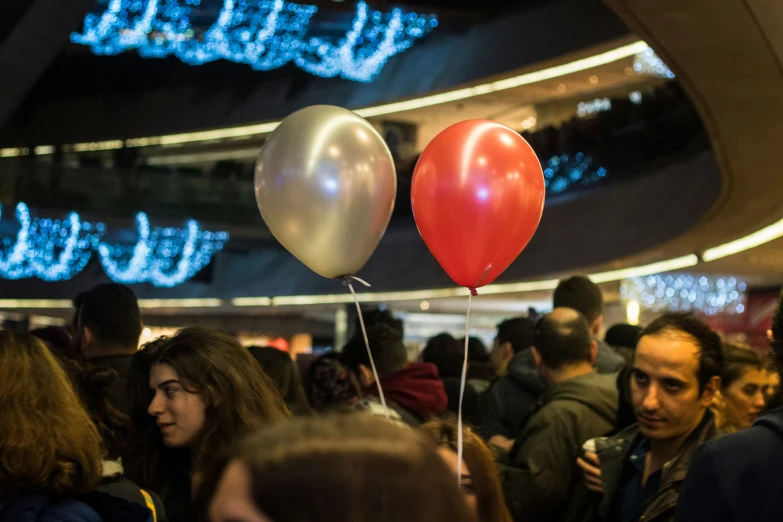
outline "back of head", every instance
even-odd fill
[[[423,362],[434,364],[438,369],[439,374],[441,378],[446,378],[459,377],[461,374],[464,358],[463,348],[454,337],[447,333],[442,333],[430,339],[422,352],[421,357]]]
[[[701,392],[712,377],[721,375],[723,367],[722,343],[720,337],[707,325],[691,313],[672,313],[664,314],[648,325],[642,332],[641,337],[669,335],[678,336],[684,336],[694,342],[700,349],[699,371],[697,375]]]
[[[404,328],[403,321],[394,317],[393,313],[388,309],[373,308],[363,310],[362,315],[366,329],[379,324],[384,324],[397,332],[401,338],[404,338]],[[361,325],[358,317],[357,316],[355,323],[354,331],[356,335],[361,335]]]
[[[0,446],[0,492],[31,491],[44,491],[52,493],[79,494],[89,492],[101,478],[101,438],[80,402],[66,374],[45,345],[38,339],[28,334],[14,335],[8,332],[0,332]]]
[[[772,338],[771,345],[779,366],[783,364],[783,293],[782,291],[777,308],[773,316],[771,326]]]
[[[639,326],[622,323],[611,326],[606,332],[604,340],[608,345],[615,347],[636,349],[635,348],[641,335],[642,330]]]
[[[297,419],[254,434],[240,445],[236,458],[249,470],[253,500],[258,510],[270,520],[292,522],[427,522],[467,522],[472,520],[458,487],[456,479],[438,455],[432,442],[419,432],[392,424],[382,419],[361,415],[344,415],[321,418]],[[291,491],[307,501],[291,502]]]
[[[554,293],[553,300],[553,308],[570,308],[576,310],[584,315],[590,325],[594,323],[599,317],[603,315],[603,297],[601,292],[597,285],[584,276],[577,275],[560,281]]]
[[[308,408],[297,365],[288,353],[275,348],[254,346],[247,349],[250,353],[259,363],[268,377],[274,382],[284,401],[289,407],[294,406],[298,408]]]
[[[505,503],[500,481],[498,469],[491,451],[479,436],[470,427],[463,427],[463,459],[470,473],[477,502],[478,520],[482,522],[510,522],[511,518]],[[420,429],[434,441],[438,447],[445,447],[456,453],[458,449],[458,427],[455,420],[433,419],[421,425]]]
[[[92,354],[100,356],[100,349],[135,349],[138,345],[142,329],[142,322],[137,299],[133,291],[129,287],[114,283],[97,285],[85,293],[80,294],[72,301],[75,309],[74,324],[78,337],[83,336],[82,329],[88,327],[94,339],[94,345],[99,349]]]
[[[489,353],[485,345],[478,337],[469,337],[468,342],[468,358],[470,362],[483,363],[490,363]],[[464,339],[459,342],[464,345]]]
[[[529,319],[524,317],[509,319],[497,325],[497,341],[502,344],[508,341],[511,345],[514,353],[518,353],[532,346],[535,326],[533,322]]]
[[[387,375],[407,367],[407,352],[401,334],[386,324],[377,324],[366,329],[370,348],[379,375]],[[352,371],[357,372],[361,364],[370,368],[370,361],[362,334],[358,332],[345,346],[342,353],[342,360]]]
[[[723,343],[722,347],[723,359],[723,370],[721,382],[721,388],[725,390],[733,384],[736,380],[740,378],[749,370],[757,370],[761,371],[765,370],[767,366],[767,362],[761,354],[747,345],[736,343]]]
[[[554,370],[558,370],[570,366],[592,362],[591,353],[591,339],[588,322],[582,314],[575,310],[567,308],[557,308],[552,312],[538,319],[535,330],[534,346],[546,366]]]
[[[360,396],[359,384],[349,368],[343,364],[338,353],[327,353],[312,362],[309,368],[309,384],[308,397],[313,408],[319,412],[350,405]]]

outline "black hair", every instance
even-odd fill
[[[75,309],[74,324],[76,335],[80,337],[82,328],[89,328],[99,346],[110,347],[137,347],[142,330],[141,316],[136,296],[130,288],[124,285],[113,283],[109,283],[96,286],[73,299],[73,304]]]
[[[546,366],[554,370],[577,364],[591,361],[591,337],[587,320],[582,314],[574,310],[567,319],[559,319],[550,314],[541,317],[536,324],[534,338],[534,345]]]
[[[574,309],[582,313],[590,324],[603,314],[603,296],[598,286],[585,276],[576,275],[567,279],[561,280],[554,292],[553,301],[553,307],[558,308],[562,307]]]
[[[613,347],[618,347],[635,349],[642,332],[642,328],[638,326],[624,323],[619,323],[610,327],[607,331],[604,339],[606,343]]]
[[[389,309],[372,308],[372,309],[361,310],[366,329],[377,324],[383,324],[388,326],[397,332],[401,338],[404,338],[404,325],[402,320],[395,318]],[[361,326],[358,316],[355,321],[354,329],[354,333],[361,336]]]
[[[310,410],[297,365],[288,353],[272,347],[265,347],[253,346],[248,348],[249,352],[259,363],[265,372],[274,382],[284,401],[291,411],[296,414],[307,414]]]
[[[527,318],[522,317],[511,319],[504,321],[497,325],[497,339],[500,344],[507,342],[511,344],[514,353],[518,353],[532,346],[534,334],[535,326],[533,322]]]
[[[375,324],[367,329],[369,344],[378,374],[387,375],[407,367],[407,352],[401,336],[398,331],[385,324]],[[360,330],[345,346],[342,353],[342,362],[356,374],[361,364],[369,368],[371,367],[370,359]]]
[[[460,344],[454,337],[447,333],[442,333],[430,339],[422,352],[421,357],[423,362],[434,364],[438,369],[439,374],[441,378],[460,377],[462,370],[464,359],[464,343]]]
[[[772,349],[778,364],[783,364],[783,293],[782,291],[777,308],[773,316],[771,326],[772,335],[771,346]]]
[[[767,362],[761,354],[749,346],[745,345],[730,343],[723,343],[723,371],[722,375],[721,388],[726,389],[747,371],[752,369],[763,370],[767,368]]]
[[[700,349],[700,358],[697,376],[699,384],[699,390],[703,391],[708,381],[715,376],[721,376],[723,368],[723,362],[722,343],[720,337],[707,325],[691,313],[679,313],[671,312],[664,314],[655,320],[642,331],[641,337],[648,336],[656,336],[671,331],[683,334],[693,339]]]
[[[483,363],[489,362],[489,354],[485,345],[478,337],[469,337],[468,342],[468,358],[470,362]],[[464,339],[460,340],[460,344],[464,344]]]

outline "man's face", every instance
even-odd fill
[[[502,375],[505,371],[507,365],[510,358],[508,354],[509,349],[506,345],[509,343],[500,343],[497,337],[496,337],[493,343],[492,349],[490,353],[490,360],[496,375]]]
[[[699,423],[714,394],[713,386],[709,385],[700,394],[697,374],[699,367],[700,349],[693,338],[681,332],[675,331],[665,331],[655,335],[642,337],[637,345],[631,382],[632,401],[636,418],[642,435],[655,440],[673,439],[691,432]]]

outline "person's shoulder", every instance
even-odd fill
[[[55,522],[102,522],[102,518],[96,510],[79,498],[71,497],[56,496],[40,492],[31,492],[33,493],[18,494],[9,499],[0,513],[0,522],[36,522],[40,521]]]

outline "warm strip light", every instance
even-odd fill
[[[0,308],[7,309],[23,309],[32,308],[51,309],[72,308],[72,301],[65,299],[0,299]]]
[[[16,148],[2,148],[0,151],[0,158],[18,157],[22,155],[22,149]]]
[[[268,297],[247,297],[245,298],[235,298],[231,300],[231,305],[236,307],[257,306],[262,306],[264,307],[272,305],[272,299]]]
[[[214,308],[223,306],[225,303],[223,300],[214,298],[186,298],[184,299],[138,299],[139,308],[151,309],[156,308]]]
[[[783,219],[777,222],[741,238],[709,249],[705,251],[702,257],[703,261],[708,262],[739,253],[761,245],[779,238],[783,236]]]
[[[612,282],[630,278],[677,270],[694,266],[698,264],[698,257],[694,254],[667,260],[650,264],[604,272],[592,274],[588,277],[595,283],[601,283]]]
[[[354,112],[366,118],[392,114],[466,99],[547,80],[590,69],[632,56],[649,48],[642,40],[609,51],[571,62],[501,80],[412,99],[359,109]],[[266,134],[271,132],[279,125],[280,121],[275,121],[250,125],[169,135],[128,139],[124,142],[126,147],[137,147],[180,144]]]
[[[65,152],[89,152],[107,150],[112,150],[121,149],[123,146],[123,140],[108,140],[110,141],[92,142],[71,144],[62,146]]]

